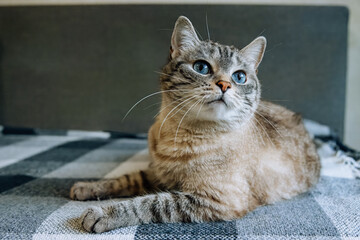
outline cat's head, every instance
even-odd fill
[[[174,109],[172,114],[177,113],[178,117],[186,115],[186,119],[193,119],[216,122],[240,122],[249,119],[255,112],[260,99],[260,85],[257,76],[257,69],[262,59],[266,45],[266,39],[263,37],[258,37],[247,46],[240,50],[232,46],[227,46],[216,43],[209,40],[201,41],[198,37],[190,21],[186,17],[180,16],[177,21],[174,28],[171,40],[170,59],[169,63],[164,67],[161,79],[161,87],[164,92],[163,96],[164,100],[163,103],[170,104],[172,107],[167,106],[168,110]]]

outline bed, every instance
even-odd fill
[[[360,152],[352,152],[336,144],[336,139],[331,139],[331,132],[323,132],[316,123],[315,131],[310,122],[310,129],[316,137],[319,152],[322,157],[323,170],[320,182],[310,191],[289,200],[258,208],[241,219],[232,221],[195,224],[187,223],[165,224],[151,224],[121,228],[101,234],[91,234],[82,229],[80,216],[84,210],[90,206],[108,204],[122,199],[112,199],[100,201],[72,201],[69,197],[69,190],[73,183],[80,180],[93,180],[116,177],[129,172],[146,168],[149,161],[146,138],[114,138],[105,133],[94,133],[71,131],[64,135],[6,135],[0,137],[0,239],[7,239],[355,239],[360,237],[360,180],[360,164],[353,159],[360,159]]]

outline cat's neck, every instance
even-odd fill
[[[237,120],[229,121],[221,120],[215,121],[200,119],[195,117],[187,116],[183,117],[185,113],[173,115],[170,109],[161,112],[157,118],[157,122],[159,126],[160,132],[167,132],[168,135],[179,135],[180,133],[187,132],[193,135],[198,136],[204,136],[211,137],[216,136],[220,134],[226,134],[234,132],[240,133],[242,132],[244,133],[249,131],[246,130],[250,129],[253,121],[253,115],[244,121],[235,121]]]

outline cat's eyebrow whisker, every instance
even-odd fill
[[[258,64],[259,62],[259,61],[249,56],[245,57],[249,60],[250,60]]]
[[[210,36],[208,22],[207,11],[205,16],[206,24],[207,32],[208,36],[208,40],[210,40]]]
[[[257,63],[258,63],[258,60],[255,59],[251,57],[246,57],[249,59]]]
[[[189,111],[195,106],[200,103],[202,99],[201,99],[197,101],[196,101],[185,113],[181,119],[179,123],[175,134],[174,141],[174,145],[176,145],[176,140],[179,129],[183,120]]]
[[[198,96],[194,96],[192,97],[191,97],[183,101],[173,108],[166,116],[162,122],[162,123],[159,129],[159,133],[158,133],[159,135],[159,139],[160,137],[161,130],[164,124],[168,117],[176,108],[182,104],[187,102],[191,100],[196,97]]]
[[[262,53],[262,51],[253,49],[254,50],[247,50],[248,53]]]
[[[270,49],[266,50],[265,53],[267,53],[278,47],[282,45],[281,41],[280,43],[279,43],[275,45]]]
[[[203,40],[203,38],[199,31],[194,27],[195,30],[197,34],[201,39],[202,42]]]
[[[162,90],[164,91],[159,91],[148,95],[144,97],[134,104],[128,111],[123,118],[122,121],[124,121],[124,120],[135,107],[140,103],[150,97],[155,95],[167,92],[171,92],[182,91],[180,90]]]
[[[257,36],[258,37],[262,35],[265,31],[267,29],[263,29]]]

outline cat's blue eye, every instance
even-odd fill
[[[201,74],[205,75],[210,73],[210,67],[209,63],[208,63],[204,61],[196,61],[193,66],[193,69],[197,72]]]
[[[244,72],[240,70],[241,71],[237,71],[232,74],[232,78],[235,83],[240,84],[245,84],[247,80],[245,72]]]

